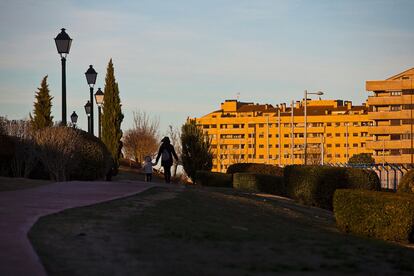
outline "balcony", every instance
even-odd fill
[[[367,141],[365,146],[369,149],[375,150],[390,149],[407,149],[411,148],[411,140],[407,139],[405,140],[397,140],[377,141]]]
[[[398,91],[404,89],[413,89],[413,83],[409,80],[385,80],[383,81],[366,81],[366,90],[369,91]]]
[[[375,134],[402,134],[411,133],[411,125],[399,125],[397,126],[375,126],[369,127],[368,131],[370,135]]]
[[[374,160],[375,158],[375,163],[389,163],[406,164],[410,164],[411,162],[411,155],[409,154],[402,154],[404,155],[392,156],[373,156]]]
[[[381,120],[400,119],[408,119],[412,117],[410,116],[414,116],[414,111],[413,114],[411,114],[411,110],[402,110],[398,111],[389,111],[369,112],[368,114],[368,118],[371,120]]]
[[[408,104],[412,104],[414,101],[414,96],[412,95],[404,95],[400,96],[387,96],[383,97],[369,96],[368,99],[368,104],[369,106],[386,105],[391,105]]]

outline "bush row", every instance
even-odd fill
[[[235,173],[233,176],[233,188],[241,190],[251,192],[261,192],[278,195],[285,195],[286,190],[283,181],[283,177],[279,176],[251,173]]]
[[[234,188],[254,192],[263,192],[281,195],[285,195],[304,204],[332,210],[332,201],[335,190],[341,188],[347,188],[373,190],[380,190],[380,182],[378,177],[375,172],[361,169],[321,166],[313,166],[293,165],[284,167],[284,176],[269,175],[256,172],[252,173],[248,172],[238,172],[233,174],[233,180],[232,184]],[[231,183],[221,180],[231,178],[226,178],[225,174],[221,173],[199,172],[197,179],[197,183],[208,186],[218,186],[231,187]],[[249,164],[236,164],[237,166],[229,167],[228,173],[237,171],[248,170],[255,168],[261,168],[258,163],[256,167]]]
[[[375,172],[361,169],[336,167],[292,165],[290,166],[286,166],[284,170],[284,178],[287,196],[304,204],[332,210],[332,202],[334,193],[336,189],[344,188],[374,190],[380,191],[380,182],[378,177]]]
[[[265,164],[249,163],[237,163],[230,165],[227,170],[228,175],[229,174],[250,172],[249,173],[265,174],[268,175],[283,176],[283,168],[277,166]]]
[[[196,171],[195,178],[195,180],[196,184],[204,186],[225,187],[232,187],[233,180],[233,176],[232,174],[228,174],[216,172],[204,171]]]
[[[50,127],[31,133],[31,135],[26,137],[15,137],[0,135],[0,174],[6,176],[38,178],[49,178],[56,181],[77,180],[91,180],[104,178],[112,165],[111,156],[105,145],[97,138],[81,130],[67,127]]]
[[[414,242],[414,195],[401,193],[399,194],[359,190],[340,189],[335,192],[333,202],[334,212],[338,228],[342,231],[347,233],[349,232],[361,235],[387,240],[399,242]]]

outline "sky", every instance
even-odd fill
[[[34,96],[43,77],[47,75],[53,101],[52,114],[56,120],[61,120],[61,65],[54,41],[61,28],[65,28],[73,40],[72,47],[67,58],[67,107],[68,119],[73,110],[79,115],[78,124],[80,128],[87,129],[86,115],[83,107],[89,97],[89,89],[84,74],[91,63],[98,73],[96,88],[103,87],[108,61],[113,59],[124,115],[123,129],[132,128],[133,111],[143,111],[160,120],[160,134],[165,133],[169,125],[180,127],[188,117],[200,117],[219,108],[221,101],[238,98],[242,101],[275,104],[303,99],[304,90],[325,92],[324,99],[352,100],[354,104],[364,103],[369,93],[365,91],[365,80],[381,80],[414,66],[414,1],[410,0],[285,0],[208,0],[156,0],[116,1],[0,0],[0,116],[6,116],[10,119],[25,119],[33,109]]]

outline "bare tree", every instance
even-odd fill
[[[158,148],[159,132],[158,133],[159,125],[159,118],[154,117],[150,117],[145,111],[137,111],[133,113],[134,118],[133,119],[134,124],[132,129],[127,130],[124,135],[123,142],[123,148],[124,154],[127,158],[132,159],[139,163],[143,162],[144,157],[148,155],[153,156],[156,152]]]

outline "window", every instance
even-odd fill
[[[331,123],[327,123],[327,126],[331,126],[333,124]]]
[[[327,133],[326,136],[328,137],[332,137],[332,133]]]
[[[340,147],[340,144],[335,144],[335,147]]]
[[[285,139],[286,138],[289,138],[289,134],[284,134]]]
[[[209,127],[209,125],[203,125],[203,129],[208,129]]]
[[[270,153],[269,158],[272,159],[272,155]]]
[[[358,145],[359,144],[355,143],[354,142],[353,147],[358,147]]]
[[[335,136],[336,137],[340,137],[340,133],[336,133]]]
[[[391,91],[391,96],[400,96],[401,95],[401,91]]]
[[[357,122],[353,122],[353,126],[358,126],[360,124]]]
[[[361,137],[365,137],[368,136],[368,132],[361,132]]]
[[[272,148],[272,144],[268,144],[270,145],[267,147]]]
[[[272,134],[269,134],[268,137],[271,138],[272,138]]]
[[[264,134],[259,134],[259,138],[264,138]]]
[[[215,124],[213,124],[209,127],[212,128],[217,128],[217,125]]]
[[[327,154],[327,157],[330,158],[332,157],[332,154]]]
[[[253,134],[248,134],[249,139],[250,138],[254,138],[255,136],[254,132]]]
[[[340,123],[338,122],[334,124],[336,125],[334,126],[340,126]]]
[[[259,144],[259,148],[264,148],[264,145],[263,144]]]
[[[264,127],[264,124],[259,124],[259,127],[262,128]]]
[[[340,158],[340,154],[335,154],[336,159],[337,158]]]
[[[391,105],[390,108],[391,111],[400,111],[401,110],[401,106],[399,105]]]
[[[284,144],[284,148],[289,148],[289,144]]]
[[[327,144],[327,147],[330,148],[332,147],[332,144]]]
[[[353,137],[358,137],[358,133],[353,133]]]
[[[264,159],[264,155],[259,155],[259,159]]]

